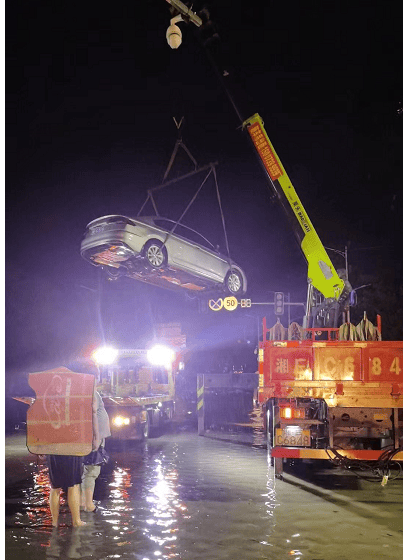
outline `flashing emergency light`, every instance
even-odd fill
[[[92,357],[97,365],[109,365],[113,363],[116,359],[118,354],[118,350],[112,347],[104,346],[100,347],[93,352]]]
[[[151,365],[159,366],[163,366],[169,368],[172,364],[175,358],[175,352],[170,348],[166,346],[162,345],[156,345],[152,347],[147,351],[147,358]]]

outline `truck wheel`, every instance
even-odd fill
[[[168,260],[168,256],[166,248],[162,242],[157,240],[150,240],[145,244],[143,253],[150,267],[157,269],[161,268],[167,265]]]
[[[274,467],[275,477],[279,479],[283,479],[283,458],[278,457],[274,459]]]

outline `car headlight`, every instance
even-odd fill
[[[130,418],[122,416],[118,415],[120,416],[115,416],[112,421],[113,425],[117,427],[120,427],[125,426],[130,424]]]

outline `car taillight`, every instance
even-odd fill
[[[301,418],[305,418],[305,408],[283,407],[284,408],[280,408],[280,417],[286,419]]]

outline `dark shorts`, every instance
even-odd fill
[[[49,473],[49,476],[52,488],[61,488],[66,489],[81,483],[83,457],[74,456],[52,455],[46,456]]]

